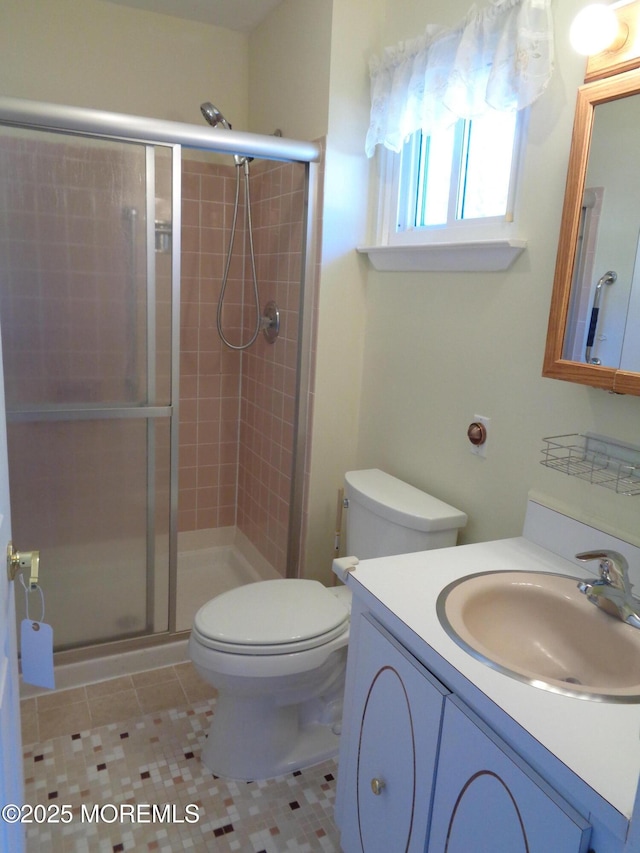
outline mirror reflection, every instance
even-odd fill
[[[640,169],[637,158],[637,133],[640,126],[640,68],[635,68],[593,80],[578,89],[572,141],[556,263],[543,370],[543,376],[584,384],[618,393],[640,395],[640,345],[635,331],[640,312],[640,261],[639,255],[640,223]]]
[[[634,332],[640,313],[640,202],[640,170],[637,157],[637,132],[640,125],[640,93],[596,105],[577,237],[570,299],[562,358],[572,361],[618,368],[628,371],[640,372],[640,337]]]

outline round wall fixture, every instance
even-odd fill
[[[485,425],[479,422],[472,422],[469,426],[467,432],[467,436],[470,442],[475,446],[479,446],[485,443],[487,437],[487,433]]]

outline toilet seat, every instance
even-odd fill
[[[237,655],[277,655],[303,651],[324,645],[348,630],[349,612],[343,601],[317,581],[298,579],[278,579],[248,584],[219,595],[200,608],[194,619],[194,631],[199,642],[208,648]]]

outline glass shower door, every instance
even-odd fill
[[[175,303],[172,273],[172,198],[174,155],[172,147],[2,127],[0,133],[0,300],[6,393],[13,534],[17,549],[39,548],[47,621],[53,625],[55,649],[60,650],[164,631],[169,629],[169,579],[175,533],[172,473],[175,469],[175,375],[172,360]],[[39,619],[39,595],[31,596],[30,615]]]

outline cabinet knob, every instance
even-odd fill
[[[379,796],[382,792],[385,787],[386,782],[382,779],[374,777],[371,781],[370,786],[371,784],[371,789],[374,795]]]

